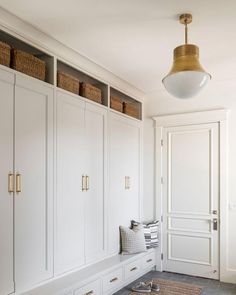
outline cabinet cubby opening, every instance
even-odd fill
[[[125,94],[114,88],[110,87],[110,108],[123,113],[129,116],[133,117],[137,119],[142,120],[142,103],[139,101]],[[114,102],[115,99],[115,104],[112,104],[112,100]],[[118,105],[121,104],[122,104],[122,106]]]
[[[54,83],[54,57],[49,55],[41,50],[40,50],[33,46],[9,34],[1,30],[0,31],[0,41],[4,42],[11,46],[12,49],[17,49],[33,55],[38,58],[44,61],[46,65],[46,73],[45,82],[49,83],[53,85]]]
[[[73,76],[75,78],[79,79],[80,82],[88,83],[96,87],[101,90],[102,94],[102,105],[107,106],[108,106],[108,85],[98,80],[79,70],[59,60],[57,60],[57,71],[62,72],[69,75]]]

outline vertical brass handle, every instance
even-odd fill
[[[125,189],[130,189],[130,177],[129,176],[125,176]]]
[[[89,188],[89,177],[90,176],[86,175],[86,189],[88,192]]]
[[[130,177],[128,175],[127,180],[128,185],[127,188],[130,189]]]
[[[83,174],[82,176],[82,191],[85,191],[86,190],[86,186],[85,179],[86,178]]]
[[[17,172],[16,175],[16,193],[20,193],[21,191],[21,174]]]
[[[13,193],[14,191],[14,174],[10,172],[8,175],[8,191],[9,193]]]

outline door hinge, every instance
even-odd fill
[[[161,139],[161,146],[163,146],[164,142],[163,143],[163,139]]]
[[[163,253],[161,253],[161,260],[163,260]]]
[[[163,214],[161,217],[161,222],[163,222]]]
[[[164,179],[165,178],[161,177],[161,184],[164,184]]]

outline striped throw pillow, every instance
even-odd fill
[[[144,223],[142,225],[144,230],[145,241],[146,247],[147,249],[154,248],[158,247],[159,243],[158,237],[158,233],[159,221],[157,220],[152,221],[154,222]],[[133,220],[131,222],[131,227],[134,228],[140,225],[142,223],[140,223]]]

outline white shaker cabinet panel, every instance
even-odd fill
[[[14,75],[11,75],[7,72],[0,70],[0,87],[1,91],[0,98],[0,295],[5,295],[14,292],[13,271],[13,192],[9,192],[9,185],[10,185],[9,181],[13,183],[13,118],[14,82]]]
[[[85,246],[86,262],[90,262],[104,255],[105,247],[105,212],[104,208],[105,204],[104,196],[106,172],[105,166],[106,164],[106,155],[107,151],[106,144],[106,135],[107,111],[95,105],[87,103],[86,106],[85,120],[86,140],[86,173],[88,177],[88,189],[85,194],[85,213],[86,211],[85,220]]]
[[[33,80],[21,77],[16,81],[15,94],[15,172],[16,176],[15,211],[15,272],[16,288],[18,292],[41,282],[53,276],[53,213],[53,134],[53,90],[39,82]]]
[[[56,275],[79,267],[85,263],[85,247],[84,243],[85,225],[84,220],[85,216],[84,205],[85,198],[84,196],[85,192],[81,189],[83,185],[85,187],[85,124],[85,103],[75,96],[66,94],[63,92],[57,91],[57,125],[56,154],[57,158],[56,167],[56,190],[55,219],[56,223],[55,234],[55,263]]]
[[[131,119],[123,117],[113,113],[111,113],[109,119],[109,185],[108,208],[108,245],[109,253],[115,253],[119,252],[119,225],[130,226],[130,220],[134,219],[139,220],[140,218],[140,182],[141,148],[140,144],[141,140],[141,123]]]

